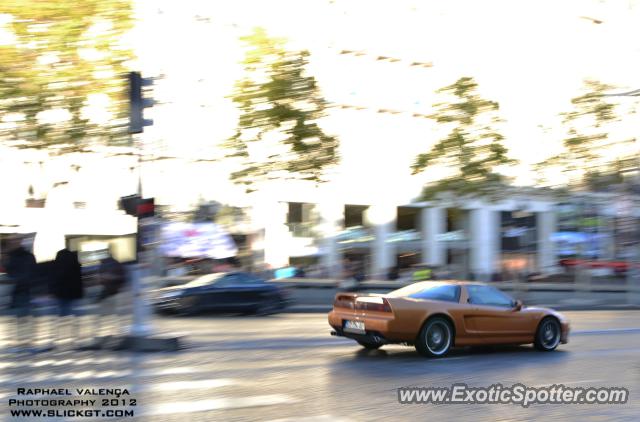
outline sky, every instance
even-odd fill
[[[318,79],[326,99],[333,103],[364,105],[368,110],[332,112],[324,125],[340,136],[347,150],[358,150],[365,142],[369,145],[389,138],[404,139],[400,156],[407,157],[426,148],[434,139],[428,133],[432,125],[410,116],[415,112],[427,112],[436,98],[432,92],[462,76],[473,76],[478,81],[482,95],[500,102],[502,115],[507,121],[503,131],[513,155],[523,163],[515,172],[520,184],[532,183],[528,166],[559,150],[558,113],[568,110],[570,99],[579,94],[583,79],[592,78],[618,86],[622,90],[640,87],[640,10],[636,0],[603,1],[583,0],[552,1],[460,0],[436,1],[325,1],[254,1],[214,2],[193,0],[177,1],[138,2],[139,32],[137,37],[141,61],[150,71],[172,76],[160,90],[176,106],[166,110],[178,124],[162,128],[164,138],[189,138],[195,154],[202,154],[202,145],[210,143],[210,138],[224,139],[232,133],[237,115],[228,97],[241,72],[242,48],[237,39],[255,26],[264,26],[271,35],[287,37],[291,49],[308,49],[311,53],[309,72]],[[375,112],[379,108],[403,111],[389,119]],[[432,63],[430,68],[410,66],[414,62]],[[358,51],[363,55],[340,54],[343,50]],[[392,62],[377,59],[380,55],[400,60]],[[186,142],[181,142],[180,150],[190,150]],[[374,116],[381,123],[368,126]],[[639,125],[628,131],[640,132]]]
[[[154,87],[155,107],[144,112],[155,121],[142,137],[147,152],[185,158],[178,166],[147,165],[145,181],[150,193],[188,205],[198,196],[214,197],[224,202],[242,204],[244,189],[233,189],[228,177],[234,163],[196,160],[218,160],[222,154],[220,144],[234,134],[238,113],[230,98],[235,83],[242,75],[243,47],[238,38],[260,25],[271,35],[287,38],[289,48],[310,51],[308,72],[316,77],[325,98],[332,106],[321,124],[327,132],[339,137],[342,159],[337,180],[344,197],[351,197],[353,203],[367,203],[382,191],[390,201],[405,202],[417,195],[424,183],[442,174],[431,170],[420,176],[411,176],[410,167],[417,154],[427,151],[443,133],[430,119],[413,117],[415,113],[426,115],[440,98],[433,92],[463,76],[474,76],[484,97],[500,103],[501,116],[506,120],[502,130],[511,154],[521,163],[508,172],[520,186],[535,183],[531,165],[561,151],[563,132],[558,114],[570,109],[570,99],[580,94],[581,82],[589,77],[618,87],[620,92],[640,88],[640,6],[638,0],[547,0],[531,1],[499,0],[395,1],[329,0],[236,0],[230,3],[204,0],[135,0],[136,26],[124,41],[133,47],[139,57],[129,65],[146,76],[161,76]],[[640,138],[640,115],[634,115],[610,128],[615,136]],[[103,98],[97,97],[90,100],[94,117],[102,116]],[[637,99],[619,98],[623,111],[637,106]],[[131,185],[128,164],[123,164],[123,183]],[[0,31],[0,42],[10,42],[7,38],[7,31]],[[343,105],[356,106],[360,109],[339,107]]]

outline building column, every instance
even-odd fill
[[[556,271],[557,264],[556,249],[552,237],[553,233],[556,232],[556,214],[552,211],[536,212],[537,238],[537,262],[538,270],[543,274],[550,274]]]
[[[442,266],[446,264],[446,247],[445,243],[438,240],[439,235],[446,233],[446,208],[429,207],[421,209],[420,217],[421,221],[420,227],[421,231],[421,252],[422,256],[421,261],[429,265],[438,266]]]
[[[476,280],[487,281],[491,279],[492,274],[498,271],[498,262],[500,250],[499,223],[500,213],[486,208],[478,208],[470,211],[470,270],[474,275]]]
[[[272,269],[284,267],[289,264],[288,248],[289,234],[286,224],[287,208],[288,204],[284,202],[278,202],[266,199],[260,200],[253,206],[253,219],[255,230],[258,234],[255,244],[254,251],[258,253],[263,250],[263,264]]]
[[[318,204],[319,212],[321,220],[321,250],[320,263],[323,274],[330,278],[337,279],[342,277],[343,269],[343,255],[338,243],[338,235],[343,228],[344,222],[344,204],[332,202]]]
[[[288,205],[286,202],[269,203],[269,208],[267,212],[267,218],[265,226],[264,244],[265,246],[265,263],[271,268],[277,268],[284,267],[289,265],[288,243],[289,239],[289,232],[286,223],[287,219]]]
[[[395,231],[396,227],[397,211],[397,207],[388,205],[377,204],[369,207],[366,213],[366,220],[368,225],[373,228],[374,237],[371,257],[370,278],[377,279],[386,279],[388,270],[396,265],[396,248],[394,244],[387,242],[389,235]]]

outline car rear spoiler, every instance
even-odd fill
[[[370,310],[380,312],[393,312],[388,301],[383,295],[375,294],[340,293],[335,296],[333,307],[335,308],[339,308],[355,310]]]

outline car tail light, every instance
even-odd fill
[[[351,295],[342,295],[338,294],[335,298],[333,306],[335,307],[333,308],[339,308],[354,309],[354,303],[355,297]]]
[[[392,313],[391,307],[387,299],[382,297],[361,297],[356,299],[355,309],[360,310],[382,312]]]

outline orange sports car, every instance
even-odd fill
[[[492,286],[483,283],[455,281],[426,281],[412,284],[386,294],[337,293],[333,309],[328,315],[328,320],[334,331],[330,334],[354,339],[365,348],[376,349],[385,344],[397,343],[415,346],[418,352],[425,356],[442,357],[453,347],[508,344],[512,345],[533,343],[538,350],[552,351],[561,343],[568,343],[569,323],[565,317],[550,309],[534,307],[523,307],[522,302],[514,299]]]

